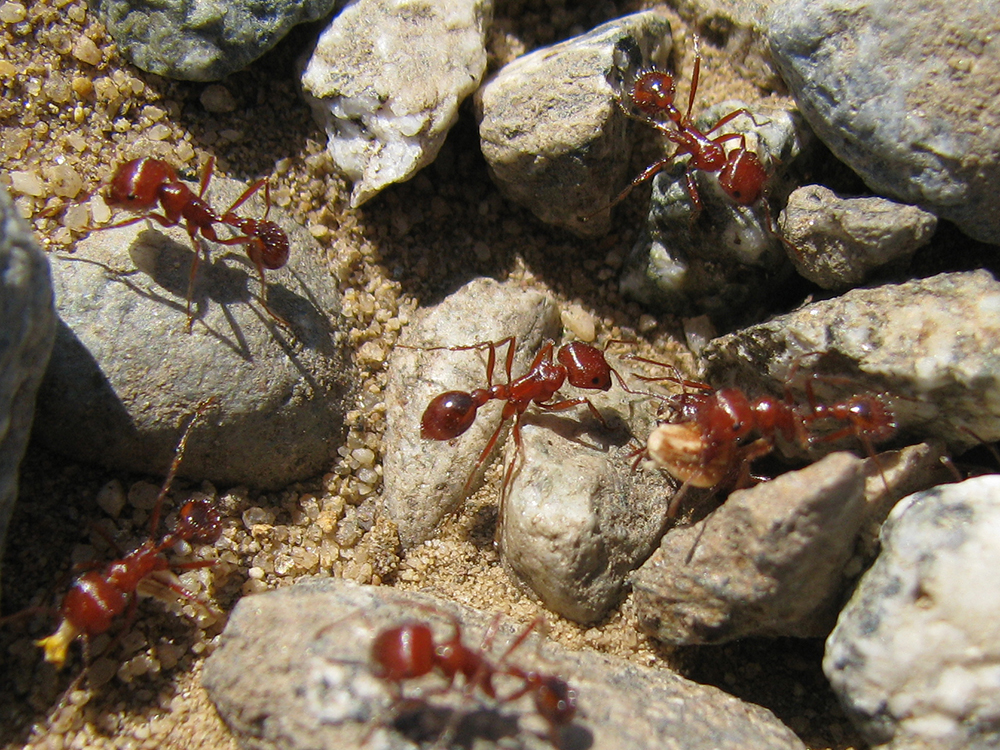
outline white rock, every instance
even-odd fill
[[[407,180],[436,157],[448,131],[457,119],[459,103],[477,88],[486,68],[485,31],[492,16],[492,0],[439,0],[433,3],[403,3],[386,0],[359,0],[344,9],[321,36],[302,76],[303,89],[318,121],[328,132],[328,150],[335,163],[354,183],[350,206],[358,207],[390,184]]]
[[[996,718],[1000,713],[1000,591],[994,584],[1000,560],[1000,476],[981,477],[915,494],[898,504],[882,529],[882,554],[863,578],[827,643],[824,670],[850,716],[873,744],[890,748],[934,748],[938,750],[996,746],[1000,738]]]

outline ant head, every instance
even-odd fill
[[[768,176],[761,160],[755,153],[746,150],[745,139],[741,139],[740,146],[729,153],[725,164],[719,174],[719,184],[727,195],[738,205],[748,206],[757,202],[763,195]]]
[[[876,443],[887,440],[895,434],[897,427],[895,420],[888,407],[879,399],[873,396],[860,395],[850,398],[841,405],[842,417],[849,420],[859,438],[865,438]]]
[[[422,676],[431,672],[435,666],[436,656],[433,635],[429,624],[421,622],[407,622],[402,625],[382,631],[375,638],[372,645],[372,660],[376,667],[381,678],[389,682],[397,682]]]
[[[606,360],[603,351],[583,342],[575,341],[561,347],[557,354],[558,361],[565,367],[567,379],[571,385],[579,388],[606,391],[612,387],[612,369]]]
[[[222,531],[221,519],[212,504],[206,500],[190,500],[182,506],[178,518],[175,534],[177,538],[203,544],[212,544],[220,538]]]
[[[421,437],[425,439],[447,440],[460,436],[474,423],[478,407],[470,393],[459,391],[447,391],[434,398],[423,413],[421,421]]]
[[[152,208],[157,202],[160,188],[166,183],[178,180],[176,173],[170,165],[161,160],[146,157],[132,160],[120,165],[113,175],[106,194],[106,201],[109,205],[130,210],[140,210]]]
[[[676,85],[671,75],[661,71],[650,70],[640,73],[628,92],[629,98],[635,107],[648,116],[653,116],[664,114],[670,119],[676,121],[680,120],[680,114],[674,105],[674,99],[676,91]]]

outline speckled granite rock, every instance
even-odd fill
[[[346,327],[329,270],[319,264],[315,240],[282,211],[273,207],[270,216],[287,231],[292,245],[288,266],[267,273],[269,306],[291,324],[291,332],[278,325],[260,306],[258,273],[241,249],[210,245],[210,257],[199,264],[194,288],[192,332],[187,334],[185,305],[192,254],[191,240],[182,228],[145,227],[145,223],[93,232],[78,243],[74,255],[52,257],[57,309],[61,318],[52,359],[42,386],[37,437],[52,449],[78,460],[162,475],[171,461],[182,423],[200,401],[215,395],[219,404],[191,438],[180,473],[221,483],[275,489],[329,470],[343,436],[345,406],[352,386],[352,368],[342,347]],[[229,206],[246,185],[218,178],[210,183],[208,196],[213,205]],[[241,209],[249,216],[262,216],[264,203],[257,194]]]
[[[997,185],[1000,181],[1000,103],[996,83],[1000,78],[1000,16],[994,6],[974,0],[906,0],[889,4],[869,0],[787,0],[773,7],[765,25],[775,63],[808,121],[823,141],[879,194],[919,206],[952,221],[973,238],[1000,245],[1000,213],[996,209]]]
[[[141,69],[166,77],[197,81],[218,80],[247,66],[277,44],[294,25],[318,20],[333,10],[339,0],[229,0],[225,3],[189,2],[178,0],[97,0],[98,15],[124,55]]]
[[[29,228],[19,214],[6,190],[0,186],[0,550],[1,554],[8,523],[17,497],[19,466],[31,432],[37,391],[51,351],[55,330],[56,319],[53,306],[52,287],[48,262],[32,236]]]
[[[892,512],[882,530],[882,553],[863,578],[827,642],[824,669],[845,709],[873,746],[894,750],[954,750],[995,747],[1000,739],[995,718],[1000,710],[1000,596],[993,584],[1000,559],[1000,477],[992,474],[906,497]]]

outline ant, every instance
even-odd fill
[[[695,35],[694,42],[695,58],[686,111],[682,114],[675,104],[676,85],[673,76],[663,71],[652,69],[639,71],[625,95],[638,114],[627,108],[619,96],[618,103],[626,115],[647,123],[676,145],[674,153],[655,162],[634,179],[603,211],[617,205],[636,187],[676,162],[677,158],[686,154],[691,157],[685,167],[686,188],[693,205],[692,222],[702,212],[703,205],[695,179],[695,172],[718,173],[718,183],[725,194],[739,206],[750,207],[765,197],[768,174],[759,155],[748,148],[745,134],[731,133],[713,136],[716,131],[741,115],[747,116],[756,125],[761,125],[747,108],[740,108],[725,114],[708,130],[703,132],[693,124],[691,115],[700,79],[701,58],[698,39]],[[782,237],[774,223],[768,204],[764,199],[763,204],[767,225],[772,234]],[[738,144],[727,152],[724,144],[738,139]]]
[[[451,689],[458,675],[462,675],[464,693],[471,694],[477,690],[497,704],[510,703],[531,693],[536,710],[549,727],[549,738],[554,747],[559,747],[559,730],[572,722],[576,712],[576,692],[563,679],[531,670],[525,670],[507,663],[508,658],[542,622],[538,618],[526,626],[496,662],[488,661],[486,654],[498,630],[499,616],[489,625],[479,649],[472,649],[463,643],[460,623],[456,617],[449,616],[453,630],[451,637],[436,644],[431,627],[427,622],[409,621],[381,632],[373,640],[371,656],[376,675],[391,687],[397,706],[403,702],[403,682],[428,675],[435,671],[444,677],[446,682],[439,692]],[[507,696],[498,696],[494,681],[497,675],[504,675],[523,683]],[[448,726],[442,736],[447,736],[455,728]]]
[[[683,386],[685,391],[665,399],[673,414],[667,422],[658,426],[648,438],[645,454],[683,484],[668,508],[668,517],[674,516],[688,487],[713,488],[732,481],[738,488],[751,484],[750,463],[772,452],[778,439],[807,448],[853,436],[859,440],[869,455],[874,457],[874,444],[887,440],[895,434],[896,424],[893,415],[882,399],[874,395],[857,395],[830,405],[820,403],[816,397],[813,382],[822,377],[814,373],[805,382],[806,404],[796,403],[787,387],[784,397],[762,396],[752,400],[739,388],[731,387],[716,390],[707,384],[674,377],[641,379],[671,381]],[[821,431],[821,426],[839,423],[834,431]],[[799,368],[797,361],[789,374],[790,381]],[[653,364],[661,364],[639,357],[635,358]],[[883,472],[882,478],[888,492],[888,484]]]
[[[514,335],[499,341],[452,347],[440,347],[452,351],[488,348],[487,387],[470,391],[448,391],[435,397],[426,408],[421,418],[421,438],[441,441],[456,438],[469,429],[474,422],[479,408],[491,400],[505,400],[500,422],[480,454],[463,491],[467,492],[475,475],[495,445],[506,422],[513,419],[512,433],[517,451],[522,449],[520,426],[521,416],[532,402],[545,411],[562,411],[585,403],[597,420],[607,428],[607,422],[589,399],[582,397],[551,401],[566,381],[577,388],[606,391],[613,387],[612,374],[626,391],[631,392],[619,373],[609,365],[602,350],[580,341],[573,341],[556,349],[553,341],[546,341],[535,357],[526,374],[516,379],[511,378],[516,341]],[[493,384],[493,375],[497,348],[508,346],[505,363],[506,384]],[[512,461],[506,472],[502,486],[506,489],[515,467]]]
[[[232,206],[220,217],[204,198],[214,169],[214,156],[207,161],[203,170],[197,195],[180,180],[175,169],[168,162],[150,157],[142,157],[125,162],[116,169],[109,184],[106,199],[107,205],[140,213],[136,217],[106,226],[100,229],[121,228],[149,218],[166,228],[183,224],[196,250],[190,272],[186,304],[187,330],[191,330],[193,319],[191,308],[195,278],[200,258],[198,235],[212,242],[224,245],[247,245],[247,253],[258,268],[263,289],[265,309],[278,321],[284,323],[266,304],[266,289],[263,268],[278,269],[287,262],[289,251],[288,237],[274,221],[261,220],[246,219],[235,214],[234,210],[268,182],[259,180],[248,187]],[[214,224],[222,224],[243,231],[243,235],[221,238],[216,233]],[[162,214],[153,210],[159,205]]]
[[[197,597],[181,585],[163,575],[172,570],[185,570],[212,566],[214,561],[169,562],[163,553],[181,541],[212,545],[221,536],[222,527],[219,515],[207,500],[190,500],[181,507],[175,526],[157,542],[153,539],[160,521],[162,504],[180,465],[188,440],[197,421],[215,400],[210,399],[200,404],[181,437],[165,481],[155,501],[150,522],[150,538],[133,551],[99,569],[92,569],[77,577],[65,595],[59,608],[60,621],[57,630],[51,635],[36,642],[44,651],[45,659],[60,669],[64,666],[69,645],[78,637],[83,638],[85,655],[89,663],[89,640],[108,631],[117,617],[125,614],[125,629],[134,620],[137,602],[136,593],[141,583],[150,578],[189,600],[198,601]]]

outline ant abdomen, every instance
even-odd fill
[[[474,423],[479,405],[470,393],[462,391],[449,391],[439,395],[433,399],[424,412],[421,421],[421,437],[425,439],[448,440],[462,435]]]
[[[375,661],[379,677],[390,683],[395,683],[429,674],[435,667],[435,645],[431,629],[426,623],[411,622],[383,631],[376,636],[372,646],[373,661]]]

